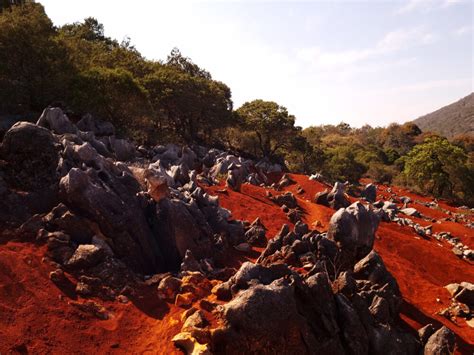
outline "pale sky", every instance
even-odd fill
[[[286,108],[297,117],[297,124],[302,126],[346,122],[358,127],[366,123],[377,126],[410,120],[455,101],[473,92],[473,47],[474,4],[471,0],[327,1],[193,1],[179,0],[163,1],[141,0],[39,0],[56,25],[79,21],[90,16],[97,18],[105,27],[106,35],[120,40],[127,36],[141,53],[149,59],[165,59],[173,47],[177,47],[197,64],[211,72],[213,78],[224,82],[231,88],[235,109],[245,102],[258,98],[275,101]]]

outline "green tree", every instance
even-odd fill
[[[260,152],[263,157],[272,157],[278,150],[288,147],[298,131],[295,125],[295,117],[289,114],[286,108],[270,101],[255,100],[253,101],[244,103],[236,112],[236,113],[244,123],[246,129],[253,132],[255,135]]]
[[[212,80],[211,74],[207,71],[201,68],[196,64],[188,57],[183,56],[178,48],[174,47],[170,54],[167,58],[166,65],[175,69],[181,71],[190,75],[190,76],[203,78],[208,80]]]
[[[21,5],[27,2],[26,0],[0,0],[0,12],[6,9],[8,9],[12,7],[13,6]]]
[[[404,160],[404,174],[408,182],[423,191],[441,197],[446,197],[471,198],[474,182],[474,178],[472,173],[467,166],[467,157],[464,151],[460,148],[450,143],[447,139],[438,137],[432,137],[427,139],[421,144],[415,146],[413,150],[408,153]]]
[[[169,130],[188,142],[209,142],[215,131],[228,125],[231,119],[232,109],[231,91],[225,84],[199,76],[194,76],[170,66],[158,66],[155,71],[144,78],[143,83],[149,94],[153,110],[158,113],[157,118],[159,127]]]
[[[86,70],[92,67],[105,67],[111,69],[123,69],[128,71],[133,74],[135,78],[142,78],[153,70],[154,63],[146,61],[136,49],[131,44],[129,39],[125,39],[122,43],[105,36],[104,31],[104,27],[94,18],[87,18],[82,22],[78,22],[71,24],[66,24],[60,28],[57,36],[62,45],[67,49],[68,55],[68,59],[79,71]]]
[[[80,73],[75,79],[72,85],[70,104],[77,114],[91,113],[98,118],[112,122],[117,127],[119,134],[126,134],[141,141],[150,139],[152,126],[145,125],[145,120],[151,109],[149,106],[147,92],[133,76],[131,73],[123,69],[111,69],[100,67],[94,67]]]
[[[367,169],[364,165],[357,161],[354,147],[347,145],[343,146],[328,149],[326,153],[328,157],[325,162],[324,167],[323,174],[336,181],[343,181],[358,182]]]
[[[67,62],[65,51],[55,40],[56,32],[50,20],[45,13],[43,8],[40,4],[28,2],[21,6],[12,6],[9,11],[0,12],[0,88],[0,111],[12,113],[38,112],[53,101],[64,99],[72,69]]]
[[[417,142],[416,138],[421,135],[421,131],[415,124],[411,123],[407,123],[402,125],[394,123],[386,128],[382,133],[380,137],[380,144],[386,149],[392,149],[396,151],[400,156],[405,154],[413,148]]]
[[[285,162],[290,171],[310,174],[321,170],[325,157],[323,151],[317,147],[313,147],[302,134],[297,134],[291,141],[289,146],[285,152]]]

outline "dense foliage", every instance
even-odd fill
[[[308,173],[320,172],[329,180],[357,182],[361,177],[367,176],[380,183],[395,181],[427,193],[473,203],[473,136],[458,136],[451,143],[436,136],[424,133],[413,123],[391,125],[386,128],[365,126],[361,128],[352,128],[348,124],[312,126],[305,129],[295,126],[295,117],[284,107],[272,101],[253,100],[234,110],[230,88],[224,83],[214,80],[210,73],[174,48],[165,61],[147,60],[134,48],[129,39],[119,42],[106,36],[102,25],[94,18],[56,28],[46,14],[42,6],[30,0],[0,0],[0,115],[33,116],[49,105],[62,105],[74,120],[87,113],[115,124],[118,133],[131,137],[138,143],[186,142],[223,147],[251,156],[285,163],[292,171]]]

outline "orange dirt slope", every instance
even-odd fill
[[[164,353],[169,354],[178,353],[170,339],[180,331],[182,310],[171,304],[159,301],[153,288],[149,288],[140,292],[128,303],[98,301],[104,306],[110,316],[108,320],[102,320],[78,309],[72,303],[86,301],[75,296],[71,289],[59,289],[49,280],[48,273],[54,269],[42,260],[46,248],[28,243],[0,242],[0,353],[37,353],[72,354],[94,353],[115,354],[126,353],[149,354]],[[449,293],[443,288],[448,283],[464,281],[474,282],[474,272],[473,265],[456,257],[451,251],[450,245],[432,238],[424,239],[415,234],[411,228],[399,226],[395,223],[381,223],[378,230],[375,248],[381,255],[388,269],[397,279],[404,299],[400,321],[415,330],[428,323],[445,324],[457,334],[459,346],[458,353],[471,354],[474,350],[474,331],[461,318],[454,323],[436,313],[449,304]],[[282,209],[267,198],[267,190],[274,194],[282,193],[271,189],[244,184],[241,193],[227,190],[223,193],[223,186],[214,186],[206,188],[209,193],[219,196],[221,205],[231,211],[233,218],[251,221],[259,217],[268,230],[267,237],[272,238],[280,229],[283,223],[291,225]],[[284,189],[294,193],[304,213],[303,218],[310,226],[319,221],[314,227],[321,231],[326,230],[333,210],[313,203],[314,194],[329,187],[321,183],[309,180],[306,176],[290,175],[297,182]],[[473,248],[473,231],[460,223],[444,221],[440,223],[433,223],[433,231],[448,231]],[[441,202],[439,210],[425,207],[415,202],[411,205],[424,214],[437,220],[450,216],[443,210],[456,211],[453,207]],[[236,267],[246,260],[255,260],[260,249],[248,255],[236,251],[229,255],[229,265]],[[426,202],[430,200],[392,187],[392,192],[398,196],[409,195],[413,200]],[[378,194],[388,198],[387,187],[381,186]],[[431,223],[420,219],[413,219],[424,226]],[[304,189],[304,193],[296,194],[298,184]]]
[[[433,238],[427,240],[420,237],[409,227],[403,227],[393,223],[382,222],[378,230],[374,248],[382,257],[388,269],[398,281],[404,300],[401,316],[402,321],[415,331],[430,322],[436,325],[444,324],[457,334],[459,347],[458,353],[474,353],[474,328],[470,328],[463,319],[458,318],[458,322],[454,323],[436,313],[449,305],[449,293],[443,287],[449,283],[465,281],[474,282],[474,269],[472,263],[457,258],[451,251],[452,246],[446,243],[442,243]],[[279,230],[281,223],[291,224],[278,206],[266,198],[265,190],[269,190],[274,194],[282,193],[273,190],[245,184],[242,188],[242,193],[228,191],[225,195],[219,192],[221,206],[231,210],[234,218],[252,220],[258,216],[268,229],[267,237],[271,238],[275,235],[270,232]],[[284,189],[294,193],[305,213],[303,218],[310,226],[318,220],[323,227],[312,227],[319,230],[327,230],[328,223],[334,211],[322,205],[317,205],[312,202],[316,193],[331,187],[316,181],[312,181],[306,176],[289,174],[296,183]],[[448,231],[472,248],[474,243],[472,229],[455,222],[444,221],[433,225],[433,232]],[[409,205],[418,209],[429,218],[444,218],[450,216],[439,210],[429,208],[415,202]],[[408,196],[415,201],[430,202],[429,198],[416,195],[405,190],[392,187],[392,192],[400,196]],[[440,201],[440,207],[453,212],[457,209]],[[377,196],[388,197],[385,187],[381,186]],[[412,219],[424,226],[432,223],[419,219]],[[299,184],[305,192],[299,195],[296,191]],[[210,187],[208,191],[212,193],[223,187]]]

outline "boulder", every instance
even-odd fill
[[[366,200],[370,202],[374,202],[376,201],[377,193],[377,188],[374,184],[370,183],[366,185],[362,191],[361,196],[365,198]]]
[[[86,172],[73,167],[60,181],[60,194],[63,201],[73,212],[77,212],[98,224],[103,234],[113,241],[112,247],[115,254],[136,271],[147,273],[166,270],[158,243],[148,222],[147,211],[142,207],[142,203],[138,197],[139,185],[131,175],[116,176],[112,171],[96,171],[91,169]]]
[[[411,207],[412,208],[404,208],[400,210],[400,212],[408,216],[417,217],[421,217],[420,213],[416,209]]]
[[[183,350],[186,354],[199,355],[211,355],[212,353],[208,344],[201,344],[193,337],[191,333],[187,332],[180,332],[172,338],[172,342],[173,342],[175,346]]]
[[[10,186],[28,191],[42,190],[58,182],[58,177],[56,171],[59,161],[58,142],[51,132],[45,128],[26,122],[18,122],[6,133],[0,147],[0,157],[6,161],[8,165],[4,168],[5,174],[5,180]]]
[[[62,231],[69,235],[72,241],[79,244],[89,244],[95,234],[92,227],[87,219],[83,218],[72,212],[65,205],[61,203],[52,210],[45,218],[48,225],[56,230]]]
[[[301,238],[301,237],[309,232],[309,230],[308,225],[300,221],[297,221],[294,227],[294,232],[297,236]]]
[[[181,154],[180,163],[188,168],[188,170],[192,170],[198,167],[199,160],[196,154],[192,149],[187,146],[184,146],[181,151]]]
[[[424,348],[424,355],[437,355],[452,354],[454,353],[455,343],[456,339],[454,333],[447,327],[443,326],[440,329],[430,336]]]
[[[298,304],[301,314],[304,314],[312,329],[317,329],[321,332],[327,334],[331,337],[337,338],[340,328],[337,322],[337,308],[336,303],[328,276],[325,272],[320,272],[307,277],[304,281],[303,287],[298,287]],[[324,345],[320,348],[324,351]]]
[[[315,203],[327,206],[329,206],[328,203],[327,199],[329,192],[326,188],[324,191],[316,193],[314,200]]]
[[[375,238],[375,233],[378,227],[379,219],[375,213],[371,209],[367,208],[359,202],[356,202],[345,209],[341,208],[331,217],[327,237],[337,243],[340,249],[350,256],[356,261],[368,254],[372,249]]]
[[[254,245],[260,246],[265,245],[266,241],[266,230],[264,226],[261,222],[259,218],[257,218],[250,226],[248,230],[245,233],[245,239],[249,244]]]
[[[150,196],[157,202],[161,201],[160,200],[169,196],[169,189],[167,180],[165,177],[155,173],[153,170],[145,169],[144,175],[147,187],[147,191]]]
[[[60,232],[54,232],[52,233],[48,233],[47,246],[47,254],[51,259],[60,264],[66,264],[69,259],[71,258],[75,251],[68,235],[64,233]]]
[[[293,287],[289,285],[287,281],[280,279],[268,285],[257,285],[247,290],[243,291],[235,298],[224,306],[221,315],[225,325],[212,333],[212,349],[217,353],[235,354],[250,353],[310,353],[310,345],[317,343],[304,318],[298,312]]]
[[[182,282],[181,280],[177,278],[170,275],[168,275],[163,278],[160,282],[157,288],[159,298],[170,301],[174,301],[176,296],[179,292],[181,288]]]
[[[459,302],[462,303],[466,304],[468,306],[472,309],[474,308],[474,284],[467,282],[461,282],[459,286],[460,286],[459,289],[454,296],[454,299]]]
[[[77,269],[83,269],[92,267],[96,265],[104,259],[105,255],[105,251],[101,248],[96,245],[90,244],[83,244],[78,246],[78,247],[70,259],[68,261],[66,266]]]
[[[385,295],[390,307],[390,314],[394,317],[398,314],[402,299],[398,284],[396,280],[386,268],[381,258],[373,249],[369,254],[357,263],[354,267],[354,271],[353,275],[356,280],[367,280],[376,286],[372,289],[378,289]]]
[[[348,207],[350,205],[350,201],[346,198],[344,193],[345,185],[337,181],[334,185],[332,190],[328,192],[327,190],[320,192],[315,195],[315,203],[320,204],[336,209]]]
[[[111,149],[115,154],[117,160],[122,161],[128,161],[134,159],[136,156],[136,151],[134,145],[124,139],[118,139],[114,137],[110,137],[110,143]]]
[[[70,133],[74,134],[78,131],[76,127],[63,112],[60,108],[55,107],[51,107],[45,109],[36,124],[39,126],[47,128],[57,134],[63,134]]]
[[[350,204],[349,200],[345,197],[345,192],[344,194],[345,186],[345,185],[337,181],[334,185],[333,189],[328,193],[327,200],[330,207],[337,210],[337,209],[342,208],[348,207]]]
[[[323,179],[323,175],[319,173],[314,173],[316,174],[311,174],[309,178],[309,180],[318,181],[322,181]]]
[[[420,341],[423,346],[427,343],[428,340],[435,331],[434,325],[430,323],[423,327],[418,330],[418,334]]]
[[[163,254],[164,263],[172,270],[178,270],[187,250],[191,251],[195,258],[200,259],[208,257],[212,254],[212,231],[204,216],[198,216],[199,211],[197,208],[193,214],[192,209],[183,201],[176,199],[170,199],[164,198],[157,204],[156,211],[158,221],[156,227],[157,232],[160,237],[157,241],[160,249],[167,252]]]
[[[352,275],[352,272],[348,271],[347,271],[340,273],[337,278],[332,284],[333,291],[336,293],[340,293],[344,294],[344,295],[349,298],[353,296],[352,295],[356,293],[357,289],[356,281],[355,280]]]
[[[201,271],[201,267],[199,263],[195,258],[191,251],[192,250],[187,249],[186,252],[180,267],[181,272],[182,271]]]
[[[295,183],[295,181],[288,175],[290,174],[284,174],[281,178],[277,184],[277,190],[280,190]]]
[[[259,264],[254,264],[250,262],[244,262],[236,274],[229,279],[228,284],[234,293],[238,292],[239,290],[246,289],[253,283],[257,283],[267,285],[275,280],[291,274],[291,270],[284,264],[274,264],[268,267],[263,266]]]
[[[294,195],[290,192],[286,192],[282,194],[271,198],[274,202],[280,206],[285,206],[291,209],[298,207],[297,201]]]
[[[367,354],[369,351],[369,340],[365,329],[359,318],[358,314],[349,301],[343,294],[336,294],[335,297],[337,306],[338,324],[341,329],[341,336],[343,340],[343,345],[347,354]]]
[[[243,178],[241,168],[232,164],[229,168],[227,175],[226,182],[226,186],[231,189],[235,191],[240,191]]]
[[[373,317],[380,323],[386,324],[389,322],[390,318],[390,308],[388,302],[383,298],[377,295],[376,294],[369,309],[370,312]]]
[[[94,118],[91,114],[87,114],[82,117],[80,121],[78,121],[76,125],[79,130],[86,132],[93,132],[97,136],[110,136],[115,135],[115,129],[112,123],[99,120],[99,119]]]

